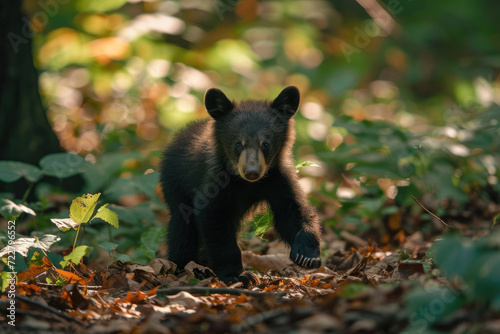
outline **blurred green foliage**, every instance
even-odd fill
[[[61,191],[49,187],[41,178],[44,174],[62,178],[79,173],[85,181],[84,189],[75,189],[75,194],[102,192],[102,197],[120,217],[120,229],[101,234],[99,225],[86,227],[86,237],[96,244],[106,240],[116,242],[120,253],[141,245],[137,237],[152,229],[160,233],[165,219],[155,213],[164,206],[155,191],[158,176],[155,171],[162,149],[175,131],[189,121],[208,116],[203,105],[203,95],[208,87],[217,86],[234,99],[273,99],[285,85],[295,85],[301,90],[301,109],[296,116],[297,142],[295,148],[297,162],[307,160],[321,166],[301,168],[301,182],[327,224],[337,229],[347,228],[362,232],[374,228],[411,232],[420,227],[403,218],[414,206],[411,196],[424,197],[426,205],[439,215],[461,206],[468,207],[479,198],[485,204],[475,210],[485,212],[487,203],[499,201],[499,155],[500,51],[497,14],[500,3],[494,0],[466,1],[416,1],[403,0],[340,2],[321,0],[299,1],[212,0],[136,1],[111,0],[71,1],[66,3],[25,0],[24,5],[34,32],[34,61],[40,72],[40,90],[53,128],[65,150],[85,157],[81,163],[63,161],[70,167],[57,169],[59,156],[46,157],[38,167],[0,162],[0,176],[5,183],[22,176],[32,183],[39,202],[31,205],[40,212],[34,220],[38,227],[50,229],[45,212],[58,211],[54,215],[64,217],[68,214],[54,198]],[[150,250],[136,251],[138,257],[148,258]],[[6,167],[12,174],[1,174]]]
[[[405,296],[406,304],[410,322],[406,332],[410,333],[431,332],[435,328],[457,315],[465,307],[473,312],[477,312],[479,319],[489,310],[496,310],[500,309],[499,260],[498,254],[499,242],[499,235],[496,231],[475,241],[466,240],[454,235],[448,235],[435,243],[428,252],[427,256],[435,261],[437,267],[450,279],[460,283],[453,287],[441,286],[417,287]]]

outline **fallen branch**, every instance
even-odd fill
[[[345,240],[353,244],[357,247],[361,247],[360,248],[368,246],[368,242],[365,240],[344,230],[340,233],[340,238]]]
[[[242,294],[254,297],[273,296],[284,297],[288,292],[268,292],[250,291],[242,289],[226,288],[197,287],[189,287],[187,286],[185,287],[167,288],[163,289],[159,289],[155,292],[158,294],[174,295],[180,292],[187,292],[193,294],[207,295],[214,294],[225,294],[236,295],[238,296]]]
[[[66,320],[76,323],[83,327],[84,327],[88,326],[86,324],[70,316],[65,313],[54,308],[40,303],[32,299],[22,295],[16,294],[15,297],[16,300],[19,300],[37,307],[63,318]]]

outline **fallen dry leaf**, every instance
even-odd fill
[[[266,272],[271,269],[276,270],[281,270],[294,263],[289,259],[288,254],[278,254],[262,255],[258,255],[250,251],[242,251],[242,259],[245,266],[251,267],[258,271],[262,272]]]

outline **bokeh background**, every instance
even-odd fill
[[[188,0],[176,1],[104,0],[46,1],[24,0],[22,7],[27,16],[22,22],[33,30],[32,55],[37,72],[42,108],[37,114],[45,115],[63,150],[83,156],[93,166],[83,176],[83,181],[69,190],[74,193],[103,192],[104,199],[112,203],[127,227],[119,232],[132,236],[142,232],[144,226],[161,226],[161,221],[151,211],[162,206],[154,191],[157,174],[143,174],[156,169],[162,150],[175,131],[190,121],[208,116],[203,105],[203,93],[210,87],[219,87],[232,99],[273,99],[286,85],[296,85],[301,91],[301,107],[295,118],[298,137],[295,148],[296,162],[311,161],[320,166],[301,167],[301,182],[319,211],[324,223],[335,231],[345,230],[370,235],[382,245],[396,243],[418,230],[429,233],[444,229],[411,199],[417,196],[428,209],[459,226],[491,221],[498,212],[499,191],[500,47],[500,2],[493,0],[450,0],[432,1],[391,0],[325,1]],[[62,192],[56,185],[41,182],[34,187],[34,195],[52,199],[41,209],[56,205],[55,194]],[[18,157],[2,156],[6,160],[39,160],[41,150],[17,149]],[[124,238],[120,247],[124,250],[136,241]],[[9,42],[21,46],[26,45],[22,39]],[[9,146],[16,147],[11,135]]]

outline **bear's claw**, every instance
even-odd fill
[[[316,238],[312,233],[302,230],[297,233],[294,239],[290,254],[290,259],[295,263],[300,266],[304,268],[310,269],[319,268],[321,265],[320,250],[319,243]]]
[[[294,258],[293,262],[302,267],[310,269],[317,268],[321,267],[321,258],[312,258],[306,257],[302,255],[297,254],[295,260]]]

